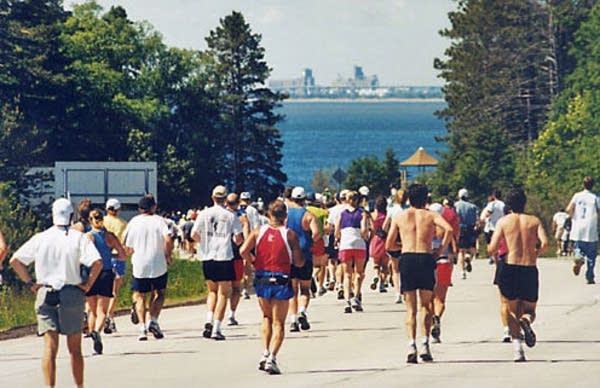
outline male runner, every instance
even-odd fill
[[[248,233],[244,232],[245,239],[251,231],[261,226],[260,212],[251,204],[252,195],[248,192],[242,192],[239,197],[240,201],[238,213],[240,213],[240,217],[245,216],[247,220],[248,228]],[[244,268],[242,293],[243,299],[250,299],[248,288],[252,282],[252,266],[245,261],[244,262]]]
[[[489,244],[497,222],[504,214],[505,203],[501,199],[501,191],[497,189],[494,189],[490,196],[490,200],[487,204],[483,212],[483,217],[487,224],[486,243]],[[489,256],[489,264],[494,264],[497,258],[494,256]]]
[[[228,192],[224,186],[218,185],[212,190],[212,198],[214,205],[201,211],[197,217],[192,230],[192,238],[199,243],[199,254],[203,264],[203,269],[209,292],[207,302],[208,311],[203,334],[204,338],[211,338],[218,341],[225,340],[225,336],[221,333],[221,327],[230,293],[232,281],[236,278],[231,240],[238,245],[242,242],[242,226],[237,216],[225,208],[225,200]]]
[[[440,256],[449,244],[452,234],[452,227],[440,214],[425,209],[427,201],[428,190],[426,186],[421,184],[411,184],[408,189],[410,208],[397,214],[392,221],[386,242],[386,247],[388,251],[396,252],[402,249],[400,261],[401,291],[404,295],[407,306],[406,322],[409,339],[409,352],[407,358],[407,363],[417,363],[417,350],[415,342],[416,332],[417,298],[420,302],[421,316],[422,348],[420,356],[423,361],[433,361],[429,345],[429,337],[432,320],[431,304],[435,282],[435,258]],[[444,231],[440,246],[432,252],[432,244],[435,233],[437,226]],[[398,241],[398,234],[402,242],[401,246]]]
[[[572,198],[566,210],[572,217],[572,225],[570,233],[570,239],[575,243],[575,253],[576,259],[574,260],[573,271],[577,277],[585,261],[587,265],[586,275],[587,284],[595,284],[594,275],[594,268],[597,254],[598,242],[598,232],[597,228],[600,211],[600,200],[597,195],[592,192],[594,181],[590,176],[586,176],[583,180],[583,184],[584,190],[575,194]]]
[[[462,278],[466,280],[466,272],[472,268],[471,259],[474,257],[478,232],[478,214],[479,212],[476,205],[468,201],[469,195],[468,191],[464,188],[459,190],[458,194],[459,200],[455,204],[455,208],[457,213],[460,218],[460,235],[458,241],[458,247],[459,251],[457,256],[458,264],[462,270]]]
[[[231,293],[229,303],[230,309],[227,326],[237,326],[238,323],[235,317],[235,313],[241,297],[241,284],[245,271],[245,260],[243,260],[239,250],[240,246],[233,241],[233,235],[231,240],[233,255],[233,260],[235,274],[235,278],[232,283]],[[242,225],[243,237],[246,238],[250,233],[249,222],[246,214],[241,212],[238,205],[240,204],[237,193],[229,193],[226,198],[226,208],[238,217],[241,225]]]
[[[325,224],[328,217],[328,211],[321,207],[321,202],[314,193],[309,193],[307,196],[307,210],[314,215],[318,225],[319,233],[321,237],[314,241],[311,251],[313,256],[314,272],[319,297],[327,293],[324,284],[327,268],[326,269],[328,258],[325,249],[325,238],[329,238],[325,234]]]
[[[495,230],[488,248],[488,254],[493,255],[498,253],[499,244],[501,239],[505,239],[508,250],[505,263],[499,275],[498,285],[509,310],[509,327],[514,346],[515,353],[514,362],[526,361],[521,338],[521,329],[523,330],[526,346],[533,347],[536,342],[536,337],[531,327],[534,320],[539,286],[538,271],[536,265],[537,257],[547,249],[548,241],[541,222],[537,217],[525,214],[526,197],[523,189],[517,188],[510,191],[507,197],[507,205],[511,213],[497,221]]]

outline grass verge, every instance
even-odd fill
[[[179,305],[183,303],[198,302],[206,298],[207,292],[202,270],[201,262],[175,259],[173,264],[169,268],[169,276],[165,306]],[[30,291],[4,286],[0,291],[0,333],[16,328],[36,324],[36,318],[34,310],[34,296]],[[131,266],[128,262],[125,278],[117,299],[117,309],[128,309],[131,305]]]

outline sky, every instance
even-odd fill
[[[377,75],[381,86],[423,86],[427,85],[438,86],[444,84],[433,67],[433,58],[442,57],[450,42],[439,35],[438,31],[450,26],[446,13],[456,8],[453,0],[96,0],[107,11],[113,5],[121,5],[133,21],[147,21],[162,34],[167,45],[176,47],[201,50],[206,49],[205,36],[219,25],[219,20],[234,10],[242,12],[253,32],[263,35],[261,43],[265,50],[265,58],[272,70],[271,79],[287,79],[300,77],[304,68],[312,68],[317,85],[328,85],[338,77],[351,78],[354,65],[362,66],[365,75]],[[75,3],[65,0],[66,5]]]

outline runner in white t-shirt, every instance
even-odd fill
[[[598,242],[598,217],[600,213],[600,200],[597,195],[591,192],[594,185],[594,179],[587,175],[583,180],[584,190],[575,194],[572,198],[566,210],[572,216],[572,226],[570,234],[570,238],[575,244],[575,251],[576,259],[574,260],[573,271],[575,275],[578,275],[584,262],[587,262],[586,279],[588,284],[595,284],[594,275],[594,268],[597,254]]]
[[[554,215],[552,221],[552,227],[557,246],[556,254],[559,256],[563,254],[562,247],[562,238],[564,231],[564,226],[565,222],[569,216],[564,210],[565,209],[561,209],[556,213]]]
[[[239,219],[235,214],[224,207],[227,191],[223,185],[217,185],[212,192],[212,198],[214,205],[201,211],[196,219],[192,231],[192,238],[199,243],[199,257],[203,265],[203,270],[209,292],[207,302],[208,312],[203,334],[204,338],[211,338],[215,340],[225,340],[225,336],[221,332],[221,327],[232,286],[231,283],[236,279],[234,264],[232,260],[234,256],[231,242],[233,235],[233,240],[238,246],[242,241],[242,227]]]
[[[125,231],[125,246],[132,254],[131,258],[133,271],[133,275],[131,287],[133,291],[133,306],[131,315],[132,323],[139,324],[139,335],[138,340],[143,341],[147,340],[147,331],[151,332],[157,340],[164,337],[159,325],[158,320],[165,298],[165,292],[168,280],[167,266],[172,263],[171,253],[173,249],[173,240],[166,222],[164,218],[155,214],[157,207],[156,201],[152,195],[147,194],[138,203],[140,214],[131,219]],[[149,307],[150,321],[146,327],[146,293],[152,294]]]
[[[486,244],[490,243],[497,221],[504,216],[505,212],[505,203],[501,199],[501,190],[496,189],[492,192],[490,200],[484,209],[482,213],[485,221],[487,230],[485,232]],[[495,264],[497,257],[491,255],[489,259],[489,264]]]

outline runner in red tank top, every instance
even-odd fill
[[[259,364],[259,369],[264,370],[270,374],[281,374],[276,362],[276,356],[283,342],[284,336],[284,327],[289,305],[289,300],[294,294],[290,281],[291,265],[301,267],[305,264],[297,234],[285,227],[287,212],[285,205],[281,200],[275,200],[269,206],[269,224],[252,231],[240,249],[241,256],[255,265],[256,271],[254,282],[254,286],[263,315],[262,330],[262,340],[264,347],[264,352]],[[251,253],[256,246],[256,257]]]

